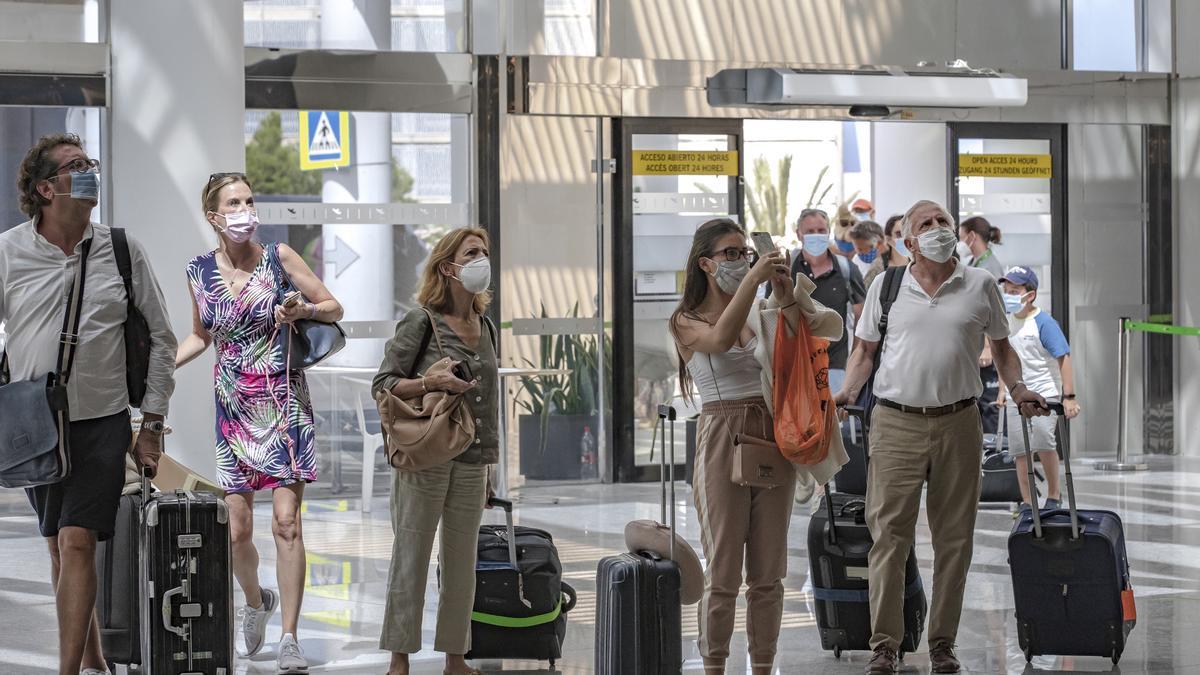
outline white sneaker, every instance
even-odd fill
[[[246,658],[257,654],[262,648],[265,642],[265,630],[270,618],[278,606],[278,596],[276,592],[265,588],[261,588],[262,606],[256,609],[247,605],[238,610],[244,642],[244,651],[241,655]]]
[[[309,672],[309,665],[298,642],[292,634],[284,634],[278,646],[278,652],[277,661],[278,673],[291,675],[296,674],[304,674]]]

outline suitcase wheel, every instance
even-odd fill
[[[1031,647],[1027,647],[1024,651],[1024,655],[1027,663],[1030,663],[1032,659],[1032,651]]]
[[[842,652],[841,646],[833,646],[833,653],[835,658],[840,660]]]

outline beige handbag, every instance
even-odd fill
[[[744,414],[738,433],[732,435],[733,455],[731,465],[730,481],[742,487],[763,488],[773,488],[787,486],[795,473],[774,442],[744,434],[746,415]],[[714,381],[719,405],[725,415],[725,405],[721,396],[711,355],[708,355],[710,369],[714,374]],[[764,423],[764,436],[770,431]]]
[[[401,471],[416,472],[446,463],[461,454],[474,441],[475,431],[474,418],[464,395],[441,391],[433,391],[405,400],[400,399],[388,390],[380,390],[375,396],[390,465]],[[428,369],[424,376],[451,370],[452,361],[446,357],[433,314],[423,308],[429,318],[437,347],[443,358]]]

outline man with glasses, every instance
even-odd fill
[[[810,208],[802,211],[796,225],[797,236],[802,242],[801,248],[794,253],[791,272],[793,279],[801,273],[809,277],[816,286],[812,294],[813,299],[838,312],[844,323],[852,311],[855,323],[861,313],[866,291],[862,273],[844,257],[830,252],[829,217],[823,210]],[[832,391],[839,391],[845,379],[845,369],[849,351],[848,335],[844,335],[829,347],[829,383]]]
[[[30,380],[55,370],[66,303],[81,265],[85,271],[76,351],[68,382],[70,475],[59,483],[26,489],[51,555],[51,582],[56,594],[61,675],[98,675],[107,672],[94,611],[97,582],[94,563],[95,542],[112,538],[125,475],[125,454],[131,443],[123,324],[127,315],[127,292],[117,264],[112,228],[89,221],[99,193],[99,162],[88,158],[78,137],[68,133],[43,136],[24,158],[18,173],[20,209],[32,219],[0,235],[0,323],[6,324],[8,370],[12,381]],[[161,434],[172,391],[176,341],[170,327],[164,300],[142,247],[128,239],[134,303],[149,324],[151,340],[146,392],[141,404],[142,425],[134,452],[140,463],[155,472],[161,449]]]

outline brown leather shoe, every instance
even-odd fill
[[[930,653],[930,659],[933,673],[942,674],[959,673],[961,669],[961,665],[954,653],[954,645],[949,640],[939,639],[934,642],[931,646]]]
[[[886,645],[881,645],[875,648],[873,657],[869,663],[865,671],[865,675],[895,675],[898,671],[898,656],[896,651]]]

